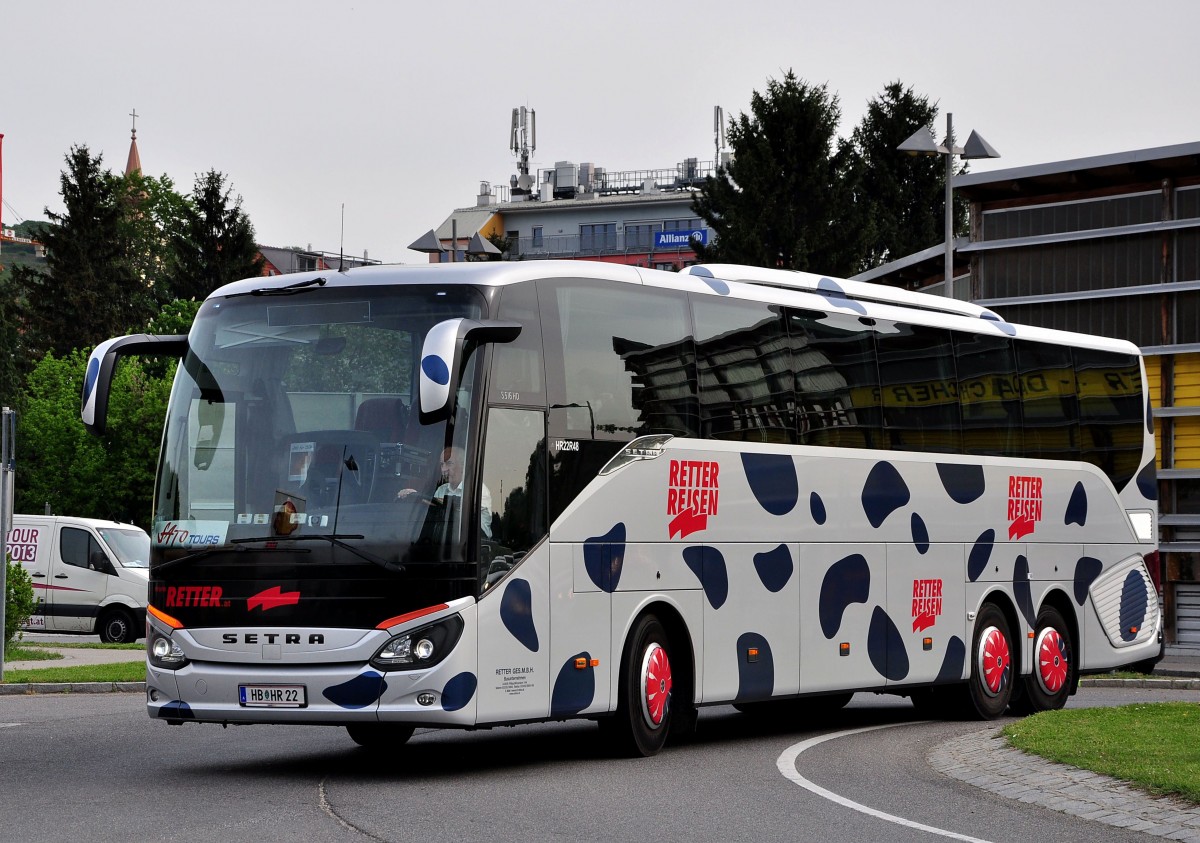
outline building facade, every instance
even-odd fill
[[[1166,604],[1168,641],[1200,645],[1200,142],[955,177],[954,186],[970,203],[970,237],[956,242],[952,295],[993,309],[1010,321],[1123,338],[1138,344],[1145,356],[1157,438],[1161,553],[1157,571]],[[945,294],[942,245],[861,274],[858,278]]]

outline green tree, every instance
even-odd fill
[[[5,617],[3,647],[7,650],[21,625],[30,617],[36,606],[30,574],[21,564],[13,561],[10,554],[6,554],[7,571],[6,576]]]
[[[170,273],[170,291],[173,298],[202,300],[207,294],[227,283],[263,274],[263,260],[257,248],[253,226],[243,209],[241,197],[233,198],[232,187],[226,185],[225,176],[215,169],[198,176],[184,212],[180,228],[173,237]]]
[[[840,116],[838,98],[823,85],[815,86],[798,79],[790,69],[781,80],[769,80],[765,93],[753,92],[750,113],[731,118],[727,136],[735,157],[730,165],[707,179],[692,203],[694,210],[717,236],[708,246],[697,245],[697,253],[702,261],[731,262],[845,275],[855,261],[855,231],[844,223],[851,216],[853,195],[843,179],[848,154],[837,141],[835,133]]]
[[[854,271],[862,271],[940,243],[944,241],[944,214],[945,162],[943,157],[908,156],[897,151],[897,147],[921,127],[933,124],[937,115],[937,104],[896,81],[888,84],[880,95],[868,102],[867,111],[850,138],[851,156],[847,176],[856,198],[855,206],[859,213],[857,226],[863,235],[861,259]],[[955,199],[955,233],[962,234],[967,232],[967,210],[965,200]]]
[[[172,243],[183,222],[188,205],[186,200],[175,188],[173,181],[165,174],[159,177],[147,176],[135,171],[122,177],[121,193],[124,213],[121,218],[121,236],[127,244],[127,258],[134,274],[145,288],[152,290],[155,301],[169,301],[171,297],[166,277],[171,258]]]
[[[77,347],[89,348],[108,338],[125,333],[130,325],[143,324],[155,308],[150,289],[137,277],[128,258],[129,249],[121,180],[102,168],[102,155],[92,156],[86,146],[76,146],[66,158],[67,168],[60,177],[64,214],[46,211],[52,223],[41,235],[47,249],[47,271],[18,266],[13,274],[14,291],[23,347],[20,357],[35,362],[49,352],[61,357]]]

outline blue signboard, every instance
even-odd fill
[[[654,249],[687,248],[693,240],[698,242],[702,245],[708,245],[708,229],[697,229],[695,230],[682,230],[658,231],[654,233]]]

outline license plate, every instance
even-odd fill
[[[306,707],[306,687],[302,685],[239,685],[240,705],[248,707],[278,707],[299,708]]]

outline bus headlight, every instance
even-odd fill
[[[153,666],[171,670],[176,670],[187,665],[189,661],[176,641],[168,637],[153,633],[148,645],[149,661]]]
[[[458,642],[465,625],[460,615],[453,615],[392,637],[377,652],[369,663],[377,669],[384,671],[421,669],[440,663],[451,651]]]

